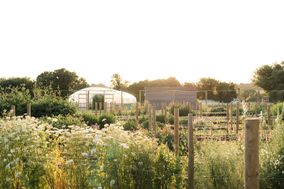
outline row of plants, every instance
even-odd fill
[[[65,128],[57,128],[47,123],[34,118],[15,118],[11,120],[0,120],[0,188],[85,188],[150,188],[181,188],[184,183],[184,179],[182,179],[183,171],[180,167],[180,160],[164,145],[159,145],[154,138],[148,137],[143,130],[132,132],[124,131],[120,125],[111,125],[101,130],[95,130],[87,126],[82,127],[73,125],[68,126]]]

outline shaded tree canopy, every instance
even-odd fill
[[[279,63],[281,64],[266,65],[262,66],[256,70],[253,76],[252,80],[254,84],[260,87],[266,91],[269,94],[270,100],[275,101],[284,100],[284,62]]]
[[[75,72],[71,72],[63,68],[61,69],[55,70],[52,72],[44,72],[39,75],[38,76],[36,80],[37,87],[44,88],[49,88],[56,92],[59,96],[66,97],[71,94],[77,90],[84,88],[88,86],[88,83],[83,78],[79,78],[79,77]]]
[[[170,77],[166,79],[148,80],[140,81],[132,84],[128,86],[127,91],[132,94],[138,99],[139,99],[139,91],[144,90],[145,87],[180,87],[181,85],[179,81],[174,77]],[[142,101],[144,100],[144,96],[145,95],[141,94]]]
[[[228,83],[216,80],[217,79],[207,78],[202,78],[197,84],[198,94],[198,98],[201,99],[205,99],[205,91],[207,91],[207,98],[209,99],[218,101],[223,102],[229,102],[233,100],[233,99],[237,97],[236,87],[234,83]]]
[[[0,78],[0,88],[5,89],[3,90],[7,90],[9,88],[21,88],[25,87],[23,88],[30,90],[28,91],[32,91],[34,88],[34,81],[33,81],[30,79],[26,77],[20,78],[21,77],[16,77],[14,78],[10,78],[6,79],[4,78]]]
[[[128,85],[128,82],[123,80],[121,76],[119,75],[121,74],[116,73],[112,75],[111,84],[113,89],[120,90],[126,90]]]

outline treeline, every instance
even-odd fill
[[[198,94],[198,99],[205,99],[205,95],[207,92],[207,99],[216,100],[216,101],[225,102],[229,102],[233,100],[233,99],[237,97],[237,93],[236,86],[234,83],[228,83],[216,80],[217,79],[208,78],[204,78],[200,79],[200,81],[196,83],[187,83],[181,84],[176,78],[172,77],[171,77],[167,79],[161,79],[149,81],[149,80],[140,81],[132,84],[127,87],[126,90],[130,93],[136,96],[137,99],[139,99],[139,95],[139,91],[142,91],[143,91],[145,87],[189,87],[198,91],[197,96]],[[143,102],[144,99],[144,94],[141,92],[143,94],[141,96]]]
[[[146,87],[188,87],[195,88],[198,92],[198,99],[205,99],[207,93],[207,99],[223,102],[230,102],[239,95],[243,99],[249,101],[255,101],[261,98],[261,95],[268,95],[271,102],[272,101],[284,101],[284,61],[279,64],[267,65],[262,66],[255,71],[252,81],[254,85],[262,88],[265,92],[265,94],[259,94],[258,90],[250,89],[242,91],[238,95],[238,87],[235,83],[221,81],[211,78],[202,78],[196,83],[187,82],[182,84],[174,77],[170,77],[166,79],[146,80],[141,81],[130,84],[126,81],[118,74],[113,74],[111,81],[112,88],[129,92],[139,99],[140,93],[143,102],[144,98],[143,91]],[[83,88],[90,86],[84,78],[80,77],[75,73],[62,68],[49,72],[44,72],[38,75],[35,81],[28,78],[0,78],[0,87],[1,91],[9,92],[10,88],[24,88],[29,91],[33,95],[32,91],[35,89],[42,89],[51,91],[59,97],[66,98],[74,92]]]
[[[27,89],[33,96],[33,91],[36,89],[43,89],[52,92],[58,96],[65,98],[67,97],[78,90],[89,86],[89,85],[84,78],[79,77],[75,72],[71,72],[63,68],[62,69],[58,69],[50,72],[44,72],[38,75],[35,81],[34,81],[29,78],[23,77],[25,78],[0,78],[0,89],[3,91],[8,92],[13,88],[23,89],[21,88]]]

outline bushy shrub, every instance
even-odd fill
[[[159,123],[164,123],[165,125],[166,121],[166,117],[163,115],[157,115],[156,117],[156,121],[161,122]]]
[[[179,111],[179,116],[188,116],[189,112],[190,113],[194,114],[195,112],[187,105],[180,105],[179,107],[178,105]],[[173,116],[174,114],[174,107],[176,106],[172,106],[170,110],[170,112]]]
[[[79,114],[83,119],[85,123],[89,126],[94,125],[99,123],[99,117],[94,114],[95,113],[89,112],[81,112],[83,113]]]
[[[111,114],[102,114],[99,118],[99,123],[100,129],[104,128],[105,123],[106,124],[110,124],[115,123],[115,116]]]
[[[142,125],[142,128],[147,129],[149,129],[149,122],[150,121],[146,120],[142,123],[141,127]]]
[[[32,103],[32,116],[37,117],[50,116],[65,115],[70,114],[74,114],[76,111],[76,106],[70,102],[64,99],[58,97],[50,96],[46,96],[46,97],[35,100]]]
[[[210,109],[210,112],[214,112],[212,113],[219,112],[226,112],[226,109],[223,107],[214,107]]]
[[[59,115],[57,116],[49,117],[45,117],[41,120],[45,121],[53,126],[57,128],[67,128],[67,126],[74,125],[78,126],[82,126],[84,123],[83,119],[80,117],[73,115],[68,115],[62,116],[64,115]]]
[[[133,120],[130,120],[126,121],[123,125],[124,130],[133,131],[137,130],[138,129],[137,126],[136,122]]]
[[[14,105],[15,105],[16,111],[16,115],[22,115],[26,113],[27,111],[27,104],[31,102],[31,96],[29,90],[28,90],[24,88],[10,88],[8,93],[4,89],[0,89],[0,116],[3,116],[4,111],[8,112],[11,110],[11,106]]]
[[[280,115],[283,121],[284,119],[284,103],[282,102],[283,103],[278,103],[273,105],[271,108],[272,115],[277,116],[279,113],[279,117]]]
[[[139,124],[141,124],[147,120],[147,119],[143,114],[143,116],[139,118]]]

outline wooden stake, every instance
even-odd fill
[[[175,152],[176,156],[179,156],[179,109],[180,108],[176,107],[174,109],[174,144]]]
[[[188,117],[188,185],[190,189],[194,189],[194,150],[193,133],[193,118],[192,114],[189,114]]]
[[[244,171],[245,179],[245,189],[259,189],[259,128],[260,120],[257,118],[250,118],[245,120],[245,173]]]
[[[27,115],[31,117],[31,103],[28,103],[27,106]]]
[[[240,122],[239,117],[239,104],[240,106],[239,102],[237,102],[236,113],[236,134],[238,134],[239,128],[239,120]]]
[[[12,117],[16,116],[16,107],[17,106],[13,105],[11,107],[11,115]]]

